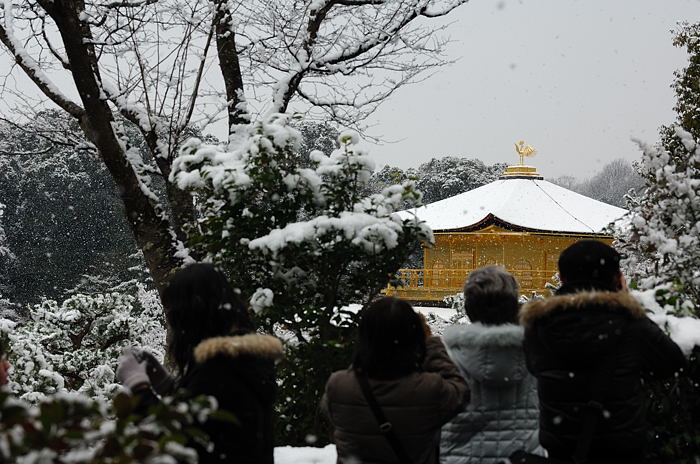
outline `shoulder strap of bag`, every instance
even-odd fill
[[[617,343],[615,349],[611,350],[610,355],[603,363],[602,367],[592,378],[590,388],[591,398],[584,407],[582,413],[582,426],[574,453],[572,457],[574,464],[582,464],[587,462],[589,453],[596,427],[603,416],[605,412],[602,402],[602,396],[605,389],[611,382],[617,353]]]
[[[389,443],[392,449],[398,458],[401,464],[411,464],[412,462],[395,433],[394,433],[392,424],[387,419],[372,392],[366,375],[354,371],[363,394],[379,425],[379,430]]]

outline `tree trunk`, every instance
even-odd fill
[[[233,125],[249,123],[248,116],[241,106],[245,104],[243,81],[236,48],[235,35],[232,24],[232,14],[225,1],[220,0],[212,0],[216,8],[215,29],[218,59],[224,82],[228,104],[228,112],[229,132]]]
[[[181,265],[181,261],[176,257],[173,233],[169,223],[156,203],[147,195],[126,155],[125,151],[113,128],[114,116],[101,90],[99,71],[96,56],[90,43],[92,38],[88,27],[81,23],[78,16],[84,8],[80,0],[46,0],[41,3],[57,25],[65,47],[65,51],[71,66],[72,75],[85,110],[84,116],[80,118],[80,124],[88,139],[94,144],[117,186],[126,211],[128,221],[137,242],[144,255],[146,263],[158,291],[162,292],[171,273]]]
[[[161,153],[158,144],[158,138],[154,129],[151,132],[143,134],[149,148],[159,169],[163,176],[165,181],[166,194],[170,208],[172,226],[178,240],[184,243],[186,242],[185,224],[193,223],[196,217],[193,199],[191,193],[178,188],[177,185],[168,181],[170,175],[173,158],[176,154],[177,146],[171,147],[169,153]]]

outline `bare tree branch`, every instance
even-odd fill
[[[85,113],[82,107],[73,102],[60,92],[57,87],[40,68],[37,63],[27,52],[19,41],[14,36],[12,2],[5,2],[4,17],[4,26],[0,25],[0,40],[14,57],[16,63],[22,68],[25,73],[50,100],[70,114],[77,118],[81,117]]]

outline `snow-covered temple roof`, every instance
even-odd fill
[[[593,234],[602,232],[605,227],[623,216],[627,211],[623,209],[595,200],[544,180],[531,166],[510,166],[500,179],[475,189],[419,208],[398,213],[402,218],[408,218],[415,214],[420,220],[424,220],[435,232],[478,230],[492,224],[515,230]]]

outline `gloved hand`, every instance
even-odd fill
[[[160,395],[170,394],[173,388],[174,380],[172,376],[150,352],[144,350],[141,353],[141,358],[146,362],[146,371],[153,389]]]
[[[125,347],[119,358],[119,365],[116,372],[117,381],[126,387],[133,391],[136,386],[144,384],[148,385],[150,382],[147,372],[146,363],[142,356],[142,350],[132,347]]]

